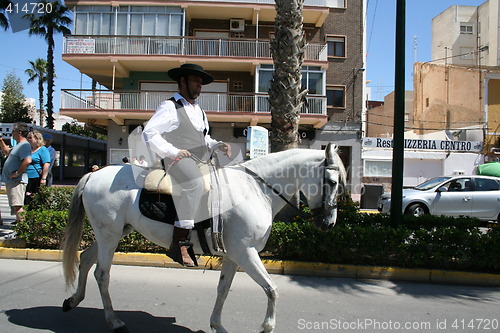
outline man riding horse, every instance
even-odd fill
[[[195,156],[199,159],[203,159],[207,152],[219,146],[226,155],[231,156],[231,147],[227,144],[220,145],[220,141],[215,140],[208,134],[209,128],[207,116],[196,101],[202,90],[202,86],[213,82],[213,77],[200,66],[195,64],[183,64],[178,68],[174,68],[168,71],[169,77],[178,82],[179,92],[161,104],[147,124],[143,132],[143,137],[146,145],[162,159],[172,178],[173,186],[173,196],[178,218],[174,224],[173,239],[169,254],[173,259],[187,267],[193,267],[194,263],[188,253],[189,242],[189,232],[194,226],[195,219],[205,187],[203,177],[195,160],[189,157]]]

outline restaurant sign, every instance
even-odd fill
[[[482,142],[478,141],[464,141],[442,140],[411,139],[404,139],[404,148],[407,149],[421,150],[444,151],[469,152],[480,152],[482,149]],[[369,137],[363,139],[362,148],[393,148],[393,138],[371,138]]]

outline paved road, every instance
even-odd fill
[[[349,331],[354,332],[393,332],[408,326],[410,332],[452,332],[499,331],[500,289],[493,288],[435,285],[377,280],[363,280],[273,275],[273,280],[277,283],[280,294],[276,333]],[[215,298],[219,272],[181,269],[121,266],[113,266],[110,291],[118,314],[126,322],[133,333],[180,332],[209,332],[209,318]],[[60,263],[0,259],[0,332],[18,333],[31,332],[83,333],[108,332],[104,322],[101,302],[93,275],[89,277],[87,296],[80,307],[67,313],[61,311],[62,300],[71,294],[64,289]],[[257,331],[264,317],[266,298],[262,290],[244,273],[237,273],[223,313],[223,321],[229,332],[245,333]]]

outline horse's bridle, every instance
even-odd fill
[[[326,171],[328,170],[332,170],[339,171],[340,169],[338,166],[334,165],[329,165],[327,164],[327,160],[325,158],[324,165],[323,178],[322,199],[322,203],[321,207],[311,209],[313,216],[317,216],[321,214],[324,210],[328,208],[333,208],[331,209],[337,208],[337,201],[336,201],[332,204],[327,203],[327,190],[328,182],[326,175],[327,175]]]
[[[321,207],[311,209],[313,216],[319,215],[326,208],[337,208],[336,200],[333,205],[328,204],[327,201],[326,186],[327,188],[326,170],[333,170],[340,171],[339,167],[335,165],[328,165],[326,158],[323,165],[324,169],[323,174],[322,199],[322,203]],[[287,199],[282,193],[252,170],[244,166],[242,166],[247,174],[248,174],[261,183],[267,187],[274,193],[280,197],[286,204],[296,210],[298,215],[302,217],[303,212],[294,204]]]

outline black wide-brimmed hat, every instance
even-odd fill
[[[176,81],[179,81],[179,78],[188,75],[194,75],[198,76],[202,78],[202,84],[205,85],[211,83],[214,79],[209,73],[205,72],[202,66],[195,64],[184,64],[177,68],[169,69],[168,74],[169,76]]]

